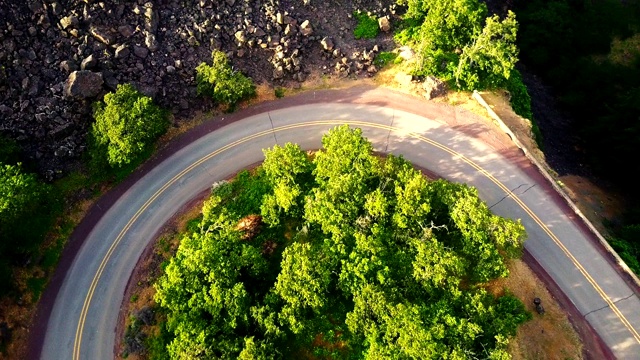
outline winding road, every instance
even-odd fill
[[[525,247],[619,359],[640,359],[640,300],[636,289],[630,286],[578,219],[568,209],[521,153],[512,147],[488,145],[496,132],[473,121],[475,115],[447,105],[422,102],[390,91],[365,87],[345,90],[313,92],[257,106],[203,125],[171,144],[127,182],[106,196],[111,200],[98,203],[91,214],[78,229],[63,257],[62,263],[45,294],[35,322],[30,357],[45,359],[110,359],[114,357],[115,329],[126,285],[138,259],[147,245],[178,210],[216,181],[224,179],[264,158],[261,149],[293,141],[305,149],[319,149],[322,135],[335,125],[346,124],[360,128],[378,152],[400,154],[418,166],[450,180],[467,183],[478,188],[480,195],[498,215],[522,220],[529,236]]]

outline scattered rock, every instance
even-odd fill
[[[133,51],[136,56],[142,59],[145,59],[148,55],[149,51],[148,49],[137,45],[133,45]]]
[[[118,46],[115,51],[115,58],[120,59],[125,59],[129,56],[130,52],[130,51],[127,45],[125,44],[121,44],[123,45]]]
[[[303,36],[310,36],[313,32],[313,30],[310,24],[309,20],[306,20],[302,22],[300,26],[300,31]]]
[[[423,89],[425,90],[424,97],[428,100],[441,96],[446,94],[446,83],[432,76],[427,76],[423,84]]]
[[[129,38],[134,35],[135,29],[130,25],[124,25],[118,27],[118,31],[122,37],[123,36],[125,38]]]
[[[157,51],[159,49],[159,45],[154,34],[150,32],[147,32],[145,39],[145,44],[150,51],[153,52]]]
[[[386,16],[378,18],[378,24],[381,31],[385,32],[389,32],[391,29],[391,27],[388,16]]]
[[[102,89],[103,81],[102,73],[87,71],[74,71],[69,76],[65,84],[65,95],[69,97],[86,98],[96,97]]]
[[[97,58],[92,54],[82,60],[81,65],[81,70],[90,70],[94,68],[97,64]]]
[[[334,44],[331,38],[325,37],[321,40],[321,42],[322,48],[326,51],[332,51],[334,47]]]
[[[110,33],[105,29],[97,27],[91,27],[90,32],[95,38],[101,42],[106,45],[111,45],[114,41],[114,40]]]
[[[79,23],[79,19],[75,16],[71,15],[71,16],[64,17],[60,19],[60,24],[63,30],[65,30],[70,27],[76,27]]]

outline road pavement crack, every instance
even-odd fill
[[[590,311],[583,315],[585,318],[589,315],[591,314],[610,307],[609,304],[608,304],[604,306]],[[616,304],[620,302],[628,299],[634,296],[635,294],[636,293],[631,293],[631,294],[623,298],[617,300],[612,304]]]
[[[524,186],[529,185],[527,184],[522,184],[508,191],[510,192],[508,193],[498,201],[489,207],[489,209],[491,209],[500,203],[507,198],[511,197],[513,195],[522,195],[524,194],[531,189],[537,185],[533,184],[527,188],[522,192],[518,194],[515,194],[515,191]]]
[[[277,144],[279,145],[278,141],[274,128],[273,121],[270,115],[270,112],[267,112],[267,114],[269,118],[271,126],[273,136],[276,143]]]
[[[389,126],[389,130],[387,135],[385,148],[384,153],[387,153],[388,148],[389,144],[390,136],[394,122],[395,118],[395,110],[393,110],[392,113],[392,117],[391,122]]]

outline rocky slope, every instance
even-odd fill
[[[0,0],[0,133],[17,141],[27,158],[33,161],[41,174],[51,180],[78,166],[80,156],[86,147],[86,134],[92,121],[91,104],[121,83],[130,83],[176,114],[176,121],[205,105],[196,95],[194,68],[203,61],[210,61],[212,49],[221,49],[229,54],[235,67],[252,77],[254,81],[296,87],[314,72],[334,76],[368,76],[377,70],[372,62],[375,52],[391,45],[389,34],[374,40],[354,40],[352,32],[356,24],[350,13],[357,10],[371,11],[374,16],[393,18],[395,13],[394,1],[356,0],[336,4],[311,0],[172,0],[138,1],[51,0],[27,1]]]

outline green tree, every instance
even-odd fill
[[[141,94],[130,84],[118,85],[116,92],[105,95],[104,102],[94,103],[94,114],[95,122],[92,127],[91,134],[96,143],[91,155],[99,159],[105,159],[111,167],[119,167],[134,162],[151,147],[157,138],[166,131],[168,124],[167,113],[154,104],[151,98]]]
[[[472,43],[464,47],[458,65],[455,76],[458,87],[467,89],[486,88],[493,88],[506,85],[506,81],[510,76],[518,59],[518,49],[515,43],[518,25],[513,12],[509,11],[507,17],[501,21],[497,15],[487,18],[485,26],[480,34],[474,39]]]
[[[196,74],[197,90],[199,95],[205,95],[211,97],[215,101],[222,104],[228,104],[233,109],[239,101],[256,96],[255,87],[251,79],[232,68],[225,53],[215,49],[212,53],[212,66],[202,62],[196,69]]]
[[[528,316],[521,302],[509,295],[497,298],[482,289],[483,282],[508,275],[505,260],[519,256],[525,234],[521,223],[492,215],[473,187],[426,179],[405,160],[391,155],[384,159],[374,156],[372,147],[359,130],[343,126],[331,130],[323,139],[323,147],[312,159],[293,144],[266,150],[263,168],[239,174],[233,182],[215,188],[204,207],[200,230],[185,237],[157,285],[156,301],[168,312],[168,328],[174,337],[167,347],[173,358],[211,357],[276,359],[301,357],[308,353],[318,357],[365,359],[396,358],[417,358],[421,359],[486,357],[505,358],[508,339]],[[254,229],[252,237],[244,236],[239,224],[261,212],[269,225]]]
[[[39,182],[34,174],[27,173],[23,171],[20,163],[13,165],[0,164],[0,293],[4,293],[11,288],[12,282],[10,267],[17,255],[30,255],[41,242],[52,221],[55,201],[51,195],[49,185]]]
[[[462,89],[469,89],[505,86],[517,60],[518,50],[515,41],[518,26],[513,13],[509,12],[508,17],[501,22],[496,14],[487,18],[487,6],[477,0],[400,0],[408,6],[404,28],[395,38],[412,46],[417,52],[419,60],[416,65],[415,72],[422,75],[435,75]]]

